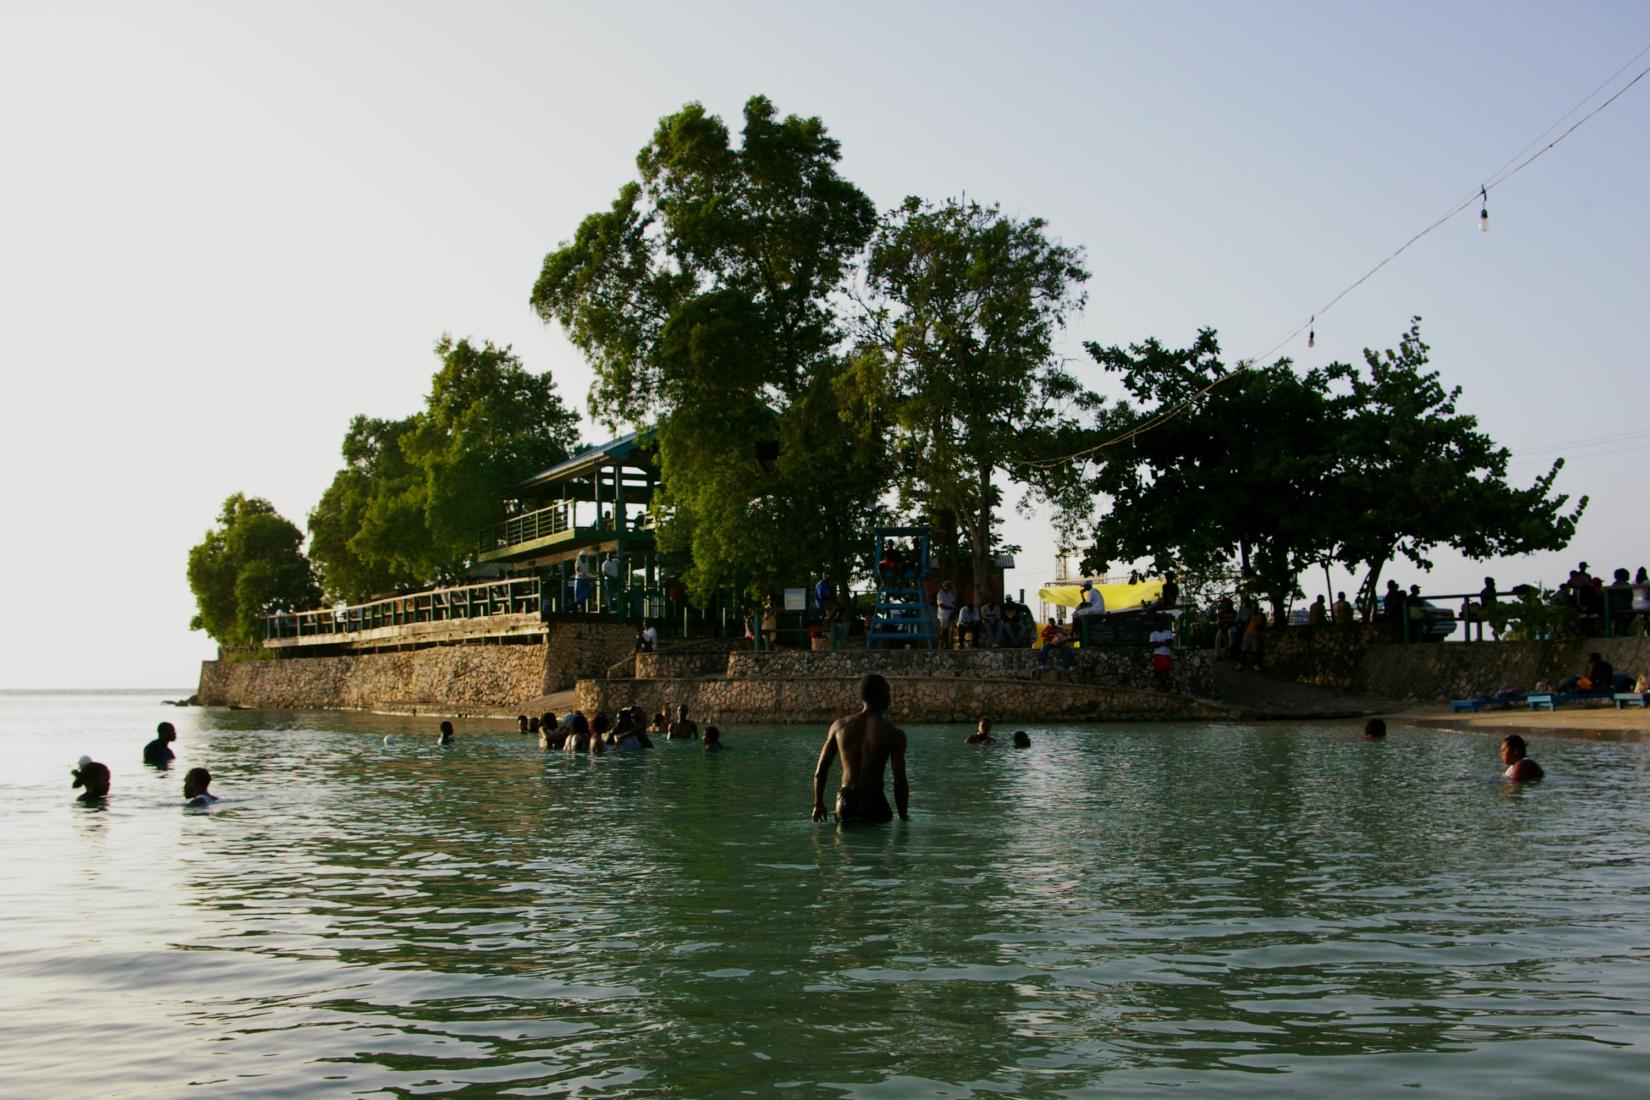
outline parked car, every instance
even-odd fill
[[[1423,618],[1419,625],[1412,620],[1410,628],[1412,640],[1441,641],[1454,633],[1458,625],[1454,610],[1437,606],[1429,601],[1422,600]],[[1309,608],[1296,608],[1291,611],[1289,620],[1291,626],[1304,626],[1308,624]],[[1377,600],[1384,613],[1384,597]],[[1420,629],[1419,639],[1416,635],[1417,625]]]
[[[1424,598],[1421,602],[1423,617],[1419,624],[1412,619],[1409,624],[1409,636],[1411,640],[1434,641],[1441,641],[1453,634],[1458,626],[1453,609],[1439,607]],[[1376,601],[1384,614],[1384,596]],[[1417,638],[1417,626],[1421,629]]]

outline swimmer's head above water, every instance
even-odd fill
[[[212,778],[210,773],[205,767],[191,768],[186,774],[183,783],[183,796],[190,801],[204,796],[210,797],[208,789]]]

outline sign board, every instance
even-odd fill
[[[1081,631],[1087,628],[1087,645],[1094,647],[1130,647],[1146,645],[1154,628],[1151,617],[1146,615],[1096,615],[1076,617],[1073,622],[1073,630],[1081,637]]]
[[[785,611],[806,611],[807,593],[806,588],[785,588],[783,594],[783,606]]]

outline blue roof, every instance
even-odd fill
[[[614,459],[621,459],[635,453],[652,441],[652,429],[645,431],[633,431],[605,443],[587,448],[556,465],[534,474],[516,485],[517,492],[566,480],[608,463]]]

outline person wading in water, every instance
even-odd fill
[[[883,790],[884,767],[892,763],[895,800],[900,818],[907,821],[909,788],[905,768],[906,735],[885,718],[891,699],[889,684],[881,675],[870,674],[861,679],[859,695],[863,702],[862,710],[833,722],[823,745],[814,774],[813,821],[825,821],[824,793],[834,758],[841,756],[842,776],[834,817],[839,824],[880,823],[892,820],[893,814]]]

